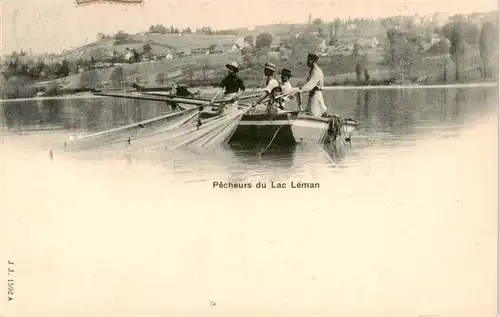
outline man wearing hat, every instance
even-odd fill
[[[232,109],[237,107],[237,103],[236,101],[241,94],[244,94],[245,88],[242,78],[238,76],[239,68],[237,62],[232,62],[226,65],[229,71],[229,73],[222,81],[218,87],[224,89],[224,100],[229,100],[233,104],[227,104],[225,108],[228,109]],[[223,107],[218,110],[223,111]]]
[[[292,73],[289,69],[283,68],[280,74],[281,76],[281,85],[280,85],[282,94],[283,93],[289,93],[291,94],[285,96],[281,101],[281,108],[283,111],[286,107],[288,101],[291,100],[297,95],[298,99],[298,107],[300,111],[300,94],[297,94],[293,92],[298,92],[298,88],[293,88],[290,82],[290,78],[292,77]]]
[[[309,53],[307,57],[307,65],[310,69],[306,84],[300,89],[300,93],[308,92],[309,94],[307,109],[313,116],[320,117],[326,115],[327,111],[327,107],[325,105],[322,93],[322,89],[324,84],[324,76],[322,71],[317,64],[319,57],[313,53]]]
[[[254,104],[254,105],[258,105],[271,94],[276,87],[279,87],[279,83],[278,81],[274,76],[276,66],[272,63],[268,62],[266,62],[264,66],[261,66],[264,68],[265,82],[265,86],[263,91],[257,100]],[[259,107],[260,109],[258,110],[263,110],[263,108]]]
[[[291,84],[290,81],[289,81],[292,76],[292,74],[290,70],[285,68],[281,70],[280,76],[281,74],[281,83],[282,91],[284,92],[288,92],[292,90],[293,89]]]
[[[264,89],[264,91],[268,94],[270,94],[274,88],[279,86],[279,82],[277,80],[274,75],[276,67],[274,63],[266,62],[264,66],[262,66],[264,69],[264,73],[266,80],[266,85]]]

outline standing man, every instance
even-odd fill
[[[231,103],[225,105],[221,105],[219,109],[222,112],[226,107],[226,110],[233,110],[237,108],[237,100],[245,91],[245,87],[242,79],[238,76],[239,68],[237,62],[232,62],[226,65],[229,72],[227,76],[223,79],[218,88],[224,89],[224,96],[223,100],[227,100]],[[220,93],[217,92],[213,99]]]
[[[300,89],[300,93],[309,92],[308,104],[306,110],[314,116],[319,117],[325,116],[327,113],[327,108],[325,104],[323,99],[322,90],[324,83],[324,76],[322,71],[317,64],[319,57],[313,53],[309,53],[307,57],[307,65],[310,69],[306,84]]]
[[[267,61],[263,67],[264,68],[265,82],[265,87],[263,91],[258,98],[257,101],[254,102],[254,106],[258,105],[271,94],[275,88],[280,86],[278,81],[275,77],[274,75],[276,66],[272,63],[268,62]],[[264,109],[260,109],[258,110],[262,110]],[[261,108],[263,107],[258,107]]]

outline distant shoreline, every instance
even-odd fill
[[[427,89],[450,88],[465,88],[488,87],[496,87],[500,84],[497,82],[482,82],[480,83],[469,83],[447,84],[438,84],[424,85],[426,84],[418,85],[371,85],[349,86],[333,86],[323,87],[323,90],[352,90],[385,89]]]
[[[391,89],[428,89],[451,88],[470,88],[493,87],[498,87],[500,82],[496,81],[494,82],[462,83],[446,84],[435,84],[405,85],[407,84],[399,85],[375,85],[343,86],[339,85],[323,87],[323,90],[329,91],[332,90],[368,90]],[[92,92],[82,92],[75,94],[71,94],[59,96],[38,97],[7,99],[0,99],[0,103],[16,102],[20,101],[47,100],[81,99],[105,98],[106,97],[93,95]],[[247,90],[251,91],[262,91],[262,88],[256,88]],[[206,87],[205,90],[216,89],[212,88]],[[115,91],[119,93],[119,90]]]

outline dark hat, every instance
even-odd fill
[[[232,62],[228,64],[226,64],[226,67],[231,70],[233,70],[237,72],[239,71],[239,68],[237,63],[236,62]]]
[[[318,55],[317,55],[314,53],[309,53],[307,57],[308,61],[309,60],[317,61],[319,59]]]
[[[274,72],[276,67],[275,64],[268,62],[266,62],[264,66],[262,66],[263,68],[268,69]]]
[[[292,77],[292,75],[291,70],[287,69],[284,68],[283,70],[282,68],[281,75],[289,76],[287,77]]]

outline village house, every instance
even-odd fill
[[[355,26],[357,25],[350,23],[352,24],[347,25],[346,29],[349,31],[355,31],[357,27]]]
[[[361,47],[366,48],[376,48],[380,47],[380,43],[377,37],[372,37],[370,38],[361,38],[356,41],[357,44],[361,45]]]
[[[156,55],[156,60],[172,60],[174,58],[174,54],[171,52],[166,52],[168,53],[164,53],[160,55]]]
[[[40,60],[46,65],[50,65],[55,63],[56,61],[55,56],[52,54],[48,54],[46,53],[38,56],[38,60]]]
[[[435,33],[431,36],[431,45],[438,43],[441,41],[441,36],[439,34]]]
[[[442,27],[447,23],[449,19],[449,15],[445,14],[447,13],[440,12],[438,12],[433,15],[433,22],[439,26]]]
[[[191,51],[192,55],[208,55],[209,53],[209,49],[207,48],[196,48]]]
[[[133,50],[127,47],[124,52],[123,56],[126,61],[130,61],[134,58],[134,54]]]
[[[413,26],[418,27],[422,25],[422,19],[419,15],[415,14],[413,17],[412,22]]]
[[[215,45],[215,46],[211,48],[210,54],[220,54],[224,53],[224,47],[221,45]]]
[[[270,49],[277,50],[280,46],[280,40],[275,38],[274,37],[270,46]]]

